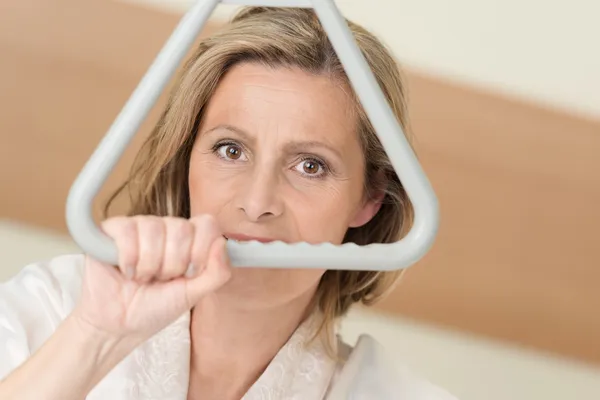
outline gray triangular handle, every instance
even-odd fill
[[[433,244],[438,229],[439,215],[437,198],[428,180],[356,43],[343,17],[332,0],[222,0],[228,4],[314,8],[336,51],[402,183],[415,209],[414,226],[401,241],[391,244],[374,244],[366,246],[347,244],[339,246],[328,244],[310,245],[306,243],[286,244],[279,242],[264,244],[256,242],[246,243],[228,242],[228,249],[232,264],[239,267],[314,268],[357,270],[394,270],[408,267],[423,257]],[[78,245],[87,253],[102,261],[117,264],[117,251],[113,241],[102,232],[92,217],[93,200],[135,134],[180,64],[220,0],[199,0],[185,15],[84,167],[71,188],[67,202],[67,223],[71,234]]]

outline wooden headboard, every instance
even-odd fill
[[[377,307],[381,310],[529,346],[600,364],[600,253],[597,242],[600,219],[600,121],[591,121],[409,72],[412,120],[419,155],[441,202],[442,224],[434,249],[417,265],[411,268],[397,290]],[[65,199],[72,182],[178,21],[177,16],[105,0],[3,0],[0,7],[0,204],[1,216],[66,231],[64,219]],[[101,198],[123,179],[135,150],[157,116],[157,108],[116,170]]]

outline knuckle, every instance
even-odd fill
[[[157,218],[152,218],[152,217],[145,220],[145,230],[146,228],[148,234],[151,235],[161,235],[164,233],[165,229],[164,222],[161,220]]]
[[[103,226],[108,226],[108,230],[107,234],[114,240],[119,254],[119,263],[124,266],[133,266],[137,261],[137,229],[135,223],[131,218],[119,217],[106,222]]]
[[[214,216],[207,214],[206,214],[193,218],[193,222],[196,228],[197,233],[204,237],[210,237],[217,236],[221,234],[218,224]]]
[[[165,231],[164,223],[160,219],[156,218],[148,217],[142,217],[137,220],[137,224],[138,235],[140,239],[140,245],[145,246],[150,246],[151,243],[153,248],[157,243],[162,242],[162,238],[164,237]],[[151,250],[159,250],[154,248]]]
[[[137,219],[139,235],[140,259],[140,274],[145,275],[152,274],[161,265],[164,248],[164,235],[165,229],[163,221],[159,218],[155,217],[144,216]]]
[[[193,225],[189,222],[183,219],[176,219],[169,222],[168,229],[167,229],[170,240],[174,240],[179,242],[189,240],[192,236],[194,232]]]
[[[210,226],[215,223],[215,219],[212,215],[208,214],[203,214],[197,216],[190,220],[197,226],[203,227]]]
[[[129,218],[124,218],[121,224],[121,231],[123,238],[127,240],[128,241],[134,240],[137,236],[138,230],[135,221]]]
[[[125,217],[112,217],[101,222],[101,228],[106,234],[114,239],[119,236],[122,232],[125,225],[127,225],[128,219]]]
[[[161,274],[164,277],[169,278],[183,274],[190,263],[190,250],[194,235],[193,230],[193,225],[185,220],[179,220],[169,224],[167,231],[166,247],[165,252],[165,257]]]

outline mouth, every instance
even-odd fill
[[[227,233],[223,235],[227,240],[233,240],[239,242],[245,242],[256,241],[262,243],[269,243],[278,240],[278,239],[262,237],[245,235],[243,234],[231,233]]]

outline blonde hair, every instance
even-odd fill
[[[104,210],[107,216],[112,202],[124,189],[128,189],[130,200],[129,215],[149,215],[190,217],[188,174],[190,154],[206,106],[224,74],[233,66],[242,62],[256,62],[271,66],[296,67],[313,74],[325,74],[344,83],[351,88],[344,70],[315,13],[311,9],[248,7],[241,10],[225,28],[200,42],[192,56],[185,64],[164,111],[136,157],[129,178],[110,198]],[[360,245],[395,242],[404,236],[412,224],[413,208],[373,128],[353,91],[349,90],[355,105],[358,123],[357,132],[360,138],[365,158],[365,196],[385,193],[380,210],[366,225],[348,230],[343,242],[353,242]],[[313,304],[324,316],[321,328],[331,332],[334,321],[345,314],[354,303],[372,304],[389,291],[400,276],[400,272],[357,271],[330,270],[325,272],[318,287]],[[356,41],[372,70],[391,108],[404,130],[408,133],[405,90],[397,62],[377,38],[355,23],[347,21]]]

